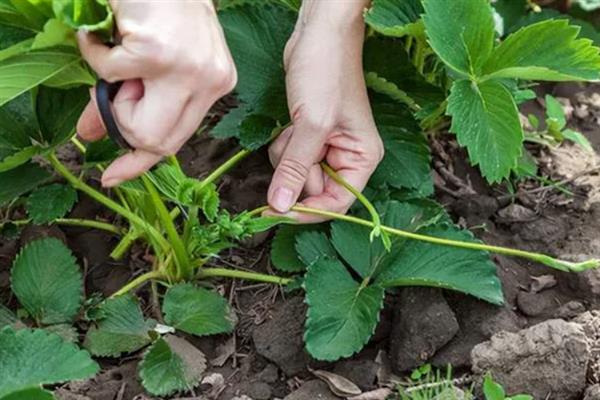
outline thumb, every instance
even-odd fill
[[[279,162],[275,170],[268,193],[268,203],[272,208],[281,213],[287,212],[297,201],[302,192],[310,170],[313,165],[317,163],[324,143],[323,136],[310,131],[300,125],[295,128]]]

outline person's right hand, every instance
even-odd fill
[[[110,82],[125,81],[113,102],[113,111],[117,123],[125,139],[135,150],[124,155],[116,160],[107,168],[102,177],[103,186],[110,187],[139,176],[161,160],[163,156],[175,154],[197,129],[205,115],[214,102],[234,88],[237,80],[235,66],[227,46],[211,0],[180,0],[172,2],[145,0],[111,0],[122,44],[111,48],[104,44],[93,34],[80,32],[78,36],[79,47],[84,58],[100,77]],[[92,100],[83,112],[77,127],[79,135],[85,140],[94,141],[104,136],[105,130],[95,104]]]

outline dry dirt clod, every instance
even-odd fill
[[[393,369],[397,372],[407,371],[416,368],[425,362],[452,339],[460,329],[454,313],[448,305],[440,289],[422,288],[407,288],[402,290],[396,306],[391,335],[390,354]]]
[[[580,324],[558,320],[549,320],[516,333],[501,332],[493,336],[490,341],[476,345],[472,352],[472,368],[479,382],[485,373],[491,372],[495,379],[505,387],[507,394],[526,393],[530,394],[536,399],[545,399],[550,393],[553,398],[564,400],[578,399],[585,387],[587,367],[590,356],[590,350],[584,330]]]
[[[320,370],[311,370],[312,373],[318,378],[325,382],[329,387],[332,392],[338,396],[343,397],[347,397],[359,395],[362,393],[362,390],[353,382],[346,378],[342,376],[328,371]]]
[[[599,400],[600,398],[600,384],[596,384],[587,388],[585,391],[583,400]]]
[[[312,380],[306,382],[298,389],[290,394],[283,399],[286,400],[339,400],[339,397],[335,396],[329,389],[326,383],[320,380]]]
[[[255,327],[252,336],[257,353],[276,364],[287,376],[293,376],[305,370],[306,365],[310,359],[304,349],[303,335],[304,329],[304,317],[306,313],[306,307],[301,296],[297,296],[279,305],[273,314],[273,318],[262,324]]]
[[[539,276],[531,276],[532,281],[531,286],[531,293],[537,293],[550,288],[556,286],[557,282],[556,278],[552,275],[543,275]]]

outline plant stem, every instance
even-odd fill
[[[120,296],[127,293],[132,290],[136,288],[146,282],[152,279],[164,279],[166,278],[161,271],[150,271],[139,276],[128,283],[116,292],[110,296],[112,298]]]
[[[385,248],[389,251],[391,248],[391,242],[389,238],[381,229],[381,222],[379,214],[371,202],[359,191],[347,182],[335,171],[323,161],[320,165],[327,175],[333,179],[337,183],[354,195],[358,200],[367,210],[371,216],[374,227],[370,239],[372,242],[375,237],[381,236]]]
[[[246,149],[242,149],[224,163],[222,164],[205,178],[204,178],[202,182],[202,186],[205,186],[216,181],[223,175],[235,166],[239,162],[249,155],[252,152]],[[291,126],[291,121],[285,125],[274,128],[271,135],[270,140],[271,141],[278,137],[287,127]]]
[[[99,221],[83,219],[59,218],[52,222],[60,225],[77,226],[82,227],[93,228],[102,230],[113,233],[117,235],[123,235],[124,231],[120,228],[112,224]]]
[[[159,232],[140,217],[93,188],[72,174],[58,159],[53,152],[47,158],[55,170],[61,175],[75,188],[85,193],[92,198],[128,220],[132,223],[138,225],[141,229],[146,231],[160,246],[165,251],[169,251],[170,247],[169,243]]]
[[[600,267],[600,260],[593,259],[579,263],[575,263],[556,259],[545,254],[531,252],[515,249],[478,243],[458,241],[409,232],[394,228],[382,225],[381,230],[391,234],[409,239],[422,241],[434,244],[474,250],[486,251],[504,255],[520,257],[534,261],[565,272],[580,272],[589,269]],[[350,222],[369,227],[376,227],[373,222],[352,216],[301,206],[295,206],[290,209],[296,212],[306,213],[323,216],[329,218]]]
[[[110,257],[115,260],[119,260],[123,258],[124,255],[129,249],[132,245],[140,236],[139,232],[132,228],[126,234],[114,248],[110,254]]]
[[[175,262],[178,270],[174,278],[178,280],[185,278],[189,278],[193,269],[191,267],[187,251],[183,242],[177,231],[175,225],[167,208],[161,198],[158,192],[151,181],[146,175],[142,175],[142,180],[152,200],[162,224],[171,243],[175,258]]]
[[[212,183],[213,183],[237,164],[251,153],[249,150],[243,149],[237,153],[217,168],[205,178],[203,179],[202,184],[203,187]]]
[[[217,277],[238,278],[237,279],[249,280],[282,285],[286,285],[290,283],[292,279],[271,275],[251,272],[227,269],[223,268],[202,268],[197,275],[198,278]]]
[[[70,142],[79,150],[81,154],[85,155],[87,150],[83,144],[79,140],[76,135],[71,137]],[[123,205],[128,209],[130,209],[128,203],[123,195],[122,190],[118,187],[112,188]],[[96,167],[101,173],[105,170],[101,164],[97,164]]]

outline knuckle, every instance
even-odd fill
[[[282,159],[276,170],[286,179],[291,182],[296,184],[300,184],[304,182],[309,170],[303,163],[297,160],[289,158]]]

